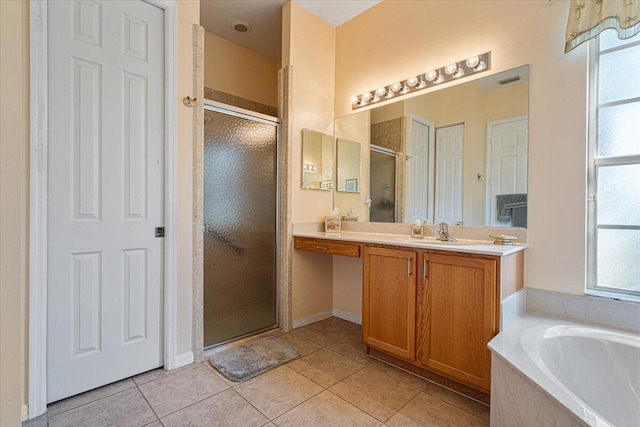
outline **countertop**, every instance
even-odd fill
[[[299,231],[292,234],[296,237],[316,238],[328,240],[343,241],[389,245],[407,247],[421,249],[432,249],[446,251],[498,256],[505,256],[526,249],[528,245],[524,244],[502,245],[495,244],[490,240],[480,240],[458,239],[458,242],[439,242],[433,237],[425,237],[424,239],[412,238],[406,235],[388,234],[382,233],[341,231],[341,233],[332,233],[308,231]]]

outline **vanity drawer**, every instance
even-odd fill
[[[360,257],[361,248],[359,244],[350,242],[344,242],[320,239],[300,237],[294,237],[294,248],[297,249],[310,251],[314,252],[353,257]]]

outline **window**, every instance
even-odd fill
[[[638,73],[640,69],[640,34],[626,40],[619,40],[614,30],[607,30],[591,42],[592,48],[590,63],[590,99],[588,185],[588,258],[587,293],[605,292],[610,293],[640,295],[640,80]]]

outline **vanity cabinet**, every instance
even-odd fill
[[[368,345],[379,349],[393,355],[409,360],[415,360],[415,343],[416,275],[416,265],[417,255],[416,251],[369,246],[364,246],[363,273],[363,341]]]
[[[476,255],[456,254],[446,254],[436,251],[416,251],[374,246],[364,246],[363,307],[363,342],[369,346],[405,360],[439,374],[485,392],[490,390],[490,354],[486,344],[498,333],[497,311],[498,283],[496,259]]]
[[[419,258],[422,271],[417,284],[416,353],[416,363],[434,371],[478,389],[489,392],[490,388],[490,353],[486,345],[498,332],[497,312],[497,296],[498,292],[497,263],[495,259],[435,253],[431,252],[419,252]]]

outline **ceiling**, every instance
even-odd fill
[[[282,39],[281,34],[282,25],[281,8],[288,0],[200,0],[200,23],[206,30],[235,43],[275,60],[280,60]],[[380,2],[382,0],[293,0],[300,6],[319,17],[334,27],[339,26]],[[248,22],[251,26],[251,30],[244,33],[237,32],[231,28],[231,23],[237,20]]]

